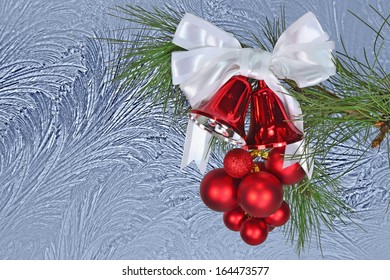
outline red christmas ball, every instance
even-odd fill
[[[240,230],[240,234],[243,241],[250,245],[258,245],[264,242],[266,239],[268,235],[268,227],[266,223],[261,219],[253,218],[249,218],[242,222],[242,224]]]
[[[306,174],[302,167],[297,163],[283,169],[283,156],[280,154],[284,154],[285,148],[283,147],[281,148],[276,148],[272,149],[269,153],[268,158],[265,163],[266,170],[273,174],[280,180],[282,184],[286,185],[290,185],[298,183],[303,180]]]
[[[281,206],[283,199],[283,190],[282,185],[278,179],[269,172],[262,171],[260,172],[250,174],[243,179],[239,185],[237,193],[237,200],[242,209],[252,216],[260,218],[269,216],[277,210]]]
[[[247,175],[251,171],[253,163],[252,158],[249,153],[245,150],[244,149],[236,148],[237,149],[230,150],[226,155],[224,159],[224,168],[227,174],[235,178],[241,178]]]
[[[270,232],[274,230],[275,228],[275,227],[268,225],[268,232]]]
[[[223,218],[224,223],[226,227],[233,231],[239,231],[242,223],[247,217],[244,210],[242,210],[242,208],[238,206],[237,207],[229,211],[224,213]]]
[[[227,175],[223,168],[219,168],[211,171],[205,175],[201,183],[200,188],[200,195],[202,199],[206,206],[215,211],[223,212],[228,211],[237,206],[237,188],[239,181]]]
[[[283,202],[279,209],[275,212],[269,216],[265,218],[264,219],[267,224],[274,227],[283,225],[289,220],[290,216],[290,209],[288,204],[284,201]]]

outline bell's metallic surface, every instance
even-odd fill
[[[250,149],[261,149],[284,146],[288,144],[296,142],[302,139],[303,135],[288,119],[282,103],[275,93],[270,89],[268,87],[264,81],[259,81],[259,89],[253,92],[251,103],[251,112],[250,127],[246,139],[246,144],[245,148]]]
[[[210,132],[214,135],[226,141],[239,145],[245,145],[245,131],[244,126],[245,118],[249,104],[252,89],[246,77],[238,76],[234,76],[217,91],[210,100],[201,105],[199,108],[195,109],[190,112],[190,119],[194,121],[198,126]]]

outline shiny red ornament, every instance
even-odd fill
[[[282,184],[286,185],[290,185],[298,183],[303,180],[306,174],[302,167],[301,167],[299,163],[296,163],[288,167],[283,168],[284,157],[280,154],[284,154],[285,148],[283,147],[281,148],[275,148],[270,151],[268,155],[268,158],[265,163],[266,170],[273,174],[280,180]]]
[[[264,242],[266,239],[268,235],[268,227],[266,223],[261,219],[255,218],[247,218],[242,224],[240,229],[240,233],[242,240],[248,244],[253,246],[258,245]]]
[[[245,210],[244,212],[241,207],[237,206],[237,207],[232,209],[232,210],[225,212],[223,216],[223,220],[226,227],[233,231],[239,231],[242,223],[248,216],[245,214]]]
[[[270,226],[271,226],[275,227],[284,225],[289,220],[290,216],[290,209],[288,204],[284,201],[283,202],[279,209],[268,217],[264,218],[264,221]]]
[[[240,76],[233,76],[230,80],[225,83],[213,96],[210,100],[205,102],[198,109],[193,109],[190,113],[190,119],[194,121],[199,127],[210,132],[215,136],[234,144],[245,145],[245,133],[244,124],[245,118],[249,104],[252,89],[246,77]]]
[[[273,226],[268,225],[268,232],[270,232],[274,230],[276,228]]]
[[[247,151],[239,148],[235,148],[237,149],[230,150],[226,155],[224,159],[224,168],[227,174],[235,178],[241,178],[249,174],[252,169],[253,163],[252,157],[250,155]]]
[[[245,148],[250,149],[256,149],[261,150],[261,149],[284,146],[287,144],[296,142],[302,139],[303,135],[292,123],[289,119],[282,103],[278,97],[266,84],[262,79],[259,83],[259,89],[252,94],[251,107],[251,114],[249,131],[245,140],[246,144]]]
[[[242,209],[252,216],[260,218],[266,217],[272,214],[281,206],[283,199],[283,190],[282,185],[278,179],[269,172],[261,171],[260,172],[252,173],[242,179],[237,192],[237,200]]]
[[[219,168],[211,171],[205,175],[201,183],[200,188],[200,195],[202,199],[206,206],[215,211],[223,212],[228,211],[234,208],[237,204],[237,188],[239,181],[227,175],[223,168]]]

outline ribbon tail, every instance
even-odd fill
[[[299,163],[307,175],[309,179],[311,179],[313,174],[314,166],[314,156],[310,152],[308,147],[305,147],[305,143],[303,139],[300,141],[286,145],[285,151],[285,155],[292,155],[288,157],[285,157],[282,168],[285,168],[290,166],[296,163]]]
[[[210,155],[210,151],[209,146],[212,135],[206,131],[201,129],[190,120],[189,119],[188,123],[185,142],[183,155],[181,164],[181,168],[184,168],[193,161],[195,162],[197,166],[201,173],[201,175],[205,173],[208,161]]]

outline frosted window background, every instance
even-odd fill
[[[160,107],[152,108],[133,97],[134,92],[120,92],[117,84],[106,84],[112,77],[107,62],[118,56],[115,47],[91,38],[114,36],[113,30],[132,26],[107,15],[109,6],[137,3],[147,8],[145,1],[68,0],[0,0],[0,259],[298,259],[390,259],[390,212],[386,212],[390,202],[390,172],[385,150],[372,150],[363,158],[359,167],[345,177],[346,191],[342,195],[357,211],[356,221],[363,229],[349,223],[336,232],[321,231],[323,255],[314,241],[299,257],[283,235],[282,230],[274,230],[262,246],[250,247],[241,241],[239,235],[226,229],[222,221],[222,214],[211,211],[204,206],[199,196],[199,183],[202,177],[193,164],[181,172],[180,167],[186,120],[181,119],[171,123],[163,121]],[[376,27],[379,23],[378,17],[373,17],[369,7],[369,3],[384,14],[390,12],[390,0],[339,0],[331,1],[279,0],[243,0],[179,1],[154,1],[156,5],[166,4],[189,11],[239,34],[246,30],[256,30],[266,14],[270,17],[280,15],[280,5],[285,6],[288,24],[307,11],[313,11],[340,49],[340,36],[342,36],[350,53],[362,57],[362,48],[372,46],[374,34],[349,13],[350,9]],[[348,162],[349,158],[344,153],[347,147],[340,147],[329,160],[329,167],[336,175]],[[220,167],[224,155],[214,153],[208,169]],[[382,61],[389,71],[389,43],[382,52]],[[121,37],[129,38],[129,31],[123,31]],[[389,39],[390,33],[388,27],[384,34]],[[355,145],[352,138],[348,146]]]

